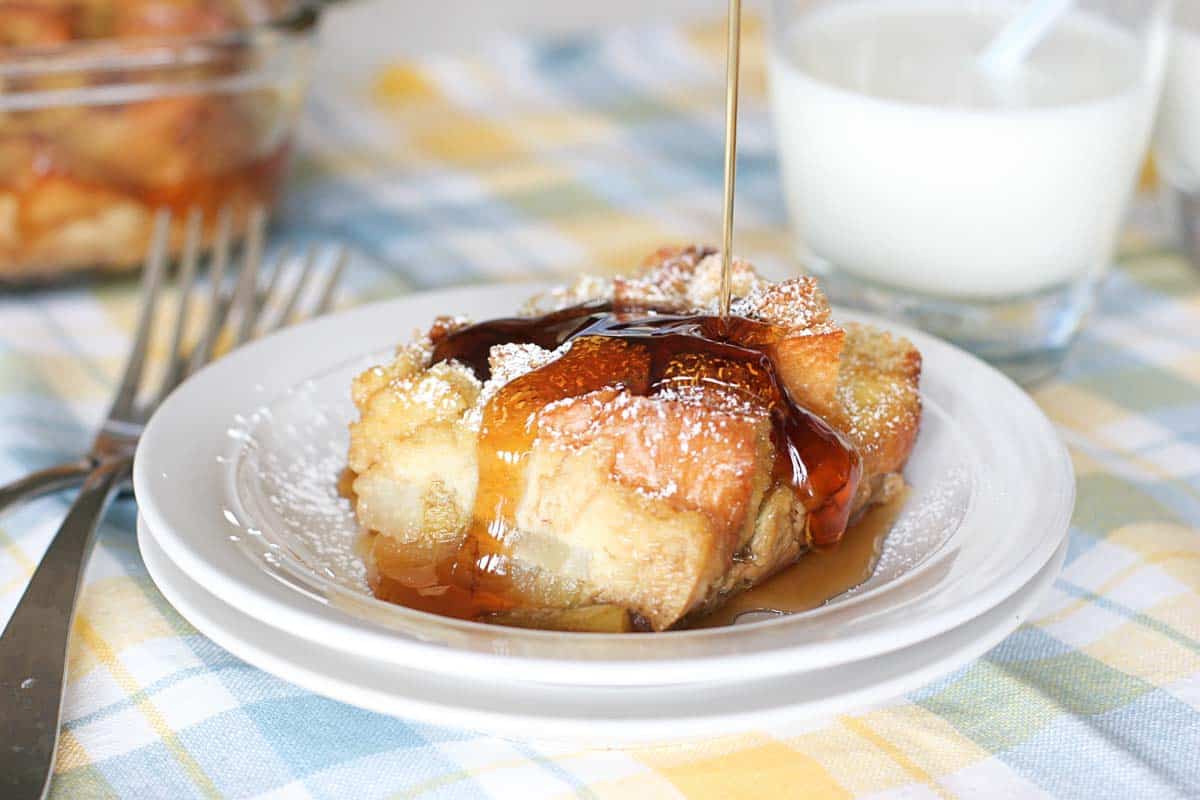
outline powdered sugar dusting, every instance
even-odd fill
[[[479,381],[469,369],[456,362],[442,362],[412,376],[393,380],[388,385],[394,392],[395,396],[407,405],[420,405],[434,412],[449,413],[457,409],[462,400],[462,393],[455,383],[460,381],[478,389]]]
[[[849,591],[844,597],[854,596],[891,582],[923,563],[943,545],[955,531],[966,512],[972,489],[970,472],[964,463],[948,464],[935,480],[914,487],[886,539],[876,569],[869,580]]]
[[[231,514],[240,524],[237,545],[273,570],[295,575],[308,571],[358,592],[369,593],[365,566],[356,549],[360,533],[349,501],[338,494],[337,481],[346,464],[349,422],[356,416],[346,390],[350,377],[369,366],[359,361],[320,379],[302,383],[277,401],[236,418],[229,432],[238,445],[235,454],[225,458],[235,469],[237,491]],[[335,380],[341,386],[337,396],[321,390]]]
[[[685,295],[688,302],[693,308],[717,311],[722,280],[723,260],[721,254],[715,253],[704,258],[696,267],[691,281],[686,286]],[[731,294],[735,297],[745,296],[753,292],[764,283],[755,270],[748,262],[735,258],[731,261]]]
[[[535,418],[538,441],[577,452],[586,448],[611,455],[613,478],[636,489],[645,497],[660,499],[686,498],[689,505],[711,505],[718,508],[727,493],[736,494],[739,485],[747,485],[760,465],[758,460],[760,443],[769,430],[769,418],[762,408],[747,412],[716,407],[702,402],[702,393],[689,400],[637,396],[621,388],[608,388],[548,404]]]
[[[831,311],[828,301],[813,278],[805,276],[776,283],[758,282],[749,292],[735,300],[730,309],[736,315],[757,319],[789,329],[795,334],[810,334],[827,332],[834,329],[830,319]]]
[[[579,276],[573,284],[555,287],[529,299],[520,310],[520,316],[536,316],[550,313],[592,301],[603,300],[611,300],[613,296],[613,280],[601,276],[585,274]]]

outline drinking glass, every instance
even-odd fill
[[[1166,181],[1176,196],[1183,245],[1193,262],[1200,267],[1200,0],[1178,0],[1171,39],[1171,51],[1167,67],[1156,137],[1155,148]]]
[[[1023,0],[774,0],[769,58],[770,95],[783,184],[801,263],[821,277],[835,301],[906,320],[974,351],[1024,383],[1055,373],[1090,307],[1099,281],[1111,263],[1123,217],[1147,148],[1166,63],[1171,0],[1079,0],[1015,69],[996,75],[979,68],[977,57],[1005,24],[1029,5]]]

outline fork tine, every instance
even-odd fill
[[[273,265],[271,269],[271,273],[266,286],[263,290],[257,304],[257,319],[261,320],[266,311],[268,305],[270,305],[280,284],[288,262],[292,256],[292,247],[286,244],[281,247],[277,257],[273,259]]]
[[[258,274],[261,267],[265,226],[265,212],[261,206],[256,206],[251,212],[247,231],[242,270],[232,303],[234,309],[239,312],[240,318],[234,340],[234,347],[239,346],[249,339],[258,315],[260,305],[257,298],[258,288]]]
[[[192,374],[211,359],[217,336],[223,324],[226,305],[222,299],[223,283],[229,262],[232,239],[232,209],[226,205],[219,213],[213,248],[212,262],[210,270],[211,291],[207,312],[200,340],[195,347],[186,374]]]
[[[318,316],[327,312],[331,307],[337,287],[349,261],[349,251],[343,246],[338,248],[335,260],[335,265],[322,290],[314,310],[314,315]]]
[[[317,259],[318,251],[314,243],[307,249],[300,274],[291,290],[283,307],[267,327],[264,333],[269,332],[284,326],[295,311],[311,279]]]
[[[141,282],[141,300],[134,340],[109,416],[129,416],[132,412],[149,346],[151,330],[167,260],[171,217],[170,210],[162,209],[156,214],[153,232]]]
[[[189,210],[178,278],[178,295],[176,306],[175,323],[168,352],[168,365],[164,371],[161,383],[153,403],[155,408],[178,382],[186,362],[186,356],[182,347],[192,303],[192,295],[202,234],[203,212],[198,206]]]

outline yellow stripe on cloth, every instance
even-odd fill
[[[1113,532],[1105,539],[1109,544],[1124,547],[1140,555],[1139,560],[1120,570],[1098,586],[1089,588],[1092,594],[1106,596],[1132,576],[1149,566],[1159,566],[1186,585],[1194,592],[1200,591],[1200,532],[1179,526],[1157,523],[1144,523],[1123,527]],[[1092,601],[1087,597],[1079,597],[1050,614],[1031,620],[1031,624],[1046,626],[1061,622],[1088,606]],[[1187,620],[1193,623],[1181,632],[1194,638],[1200,638],[1200,620]]]
[[[885,754],[891,760],[907,775],[915,781],[927,786],[940,797],[949,798],[950,796],[937,782],[934,777],[888,738],[875,731],[863,718],[847,716],[839,717],[841,724]],[[920,728],[914,728],[912,732],[920,731]]]
[[[1056,424],[1069,429],[1085,433],[1111,423],[1128,419],[1130,415],[1129,411],[1112,402],[1093,393],[1084,388],[1063,383],[1054,383],[1034,393],[1033,397],[1041,409]]]
[[[818,761],[783,743],[765,736],[755,735],[740,739],[658,748],[636,752],[635,757],[671,783],[688,800],[732,800],[779,796],[803,797],[807,800],[841,800],[852,797]]]
[[[120,652],[149,640],[175,637],[179,633],[152,605],[140,587],[126,576],[99,580],[84,588],[80,601],[76,625],[83,621],[89,621],[89,628],[113,651]],[[100,663],[96,651],[89,647],[77,646],[74,636],[68,654],[68,673],[70,680],[75,681],[88,674]]]
[[[587,784],[587,791],[597,800],[628,800],[633,797],[642,800],[653,800],[657,798],[668,798],[676,800],[680,797],[680,790],[665,777],[655,772],[645,772],[630,776]],[[580,793],[575,790],[554,798],[554,800],[578,800]]]
[[[760,96],[766,93],[765,62],[767,49],[764,45],[767,28],[758,14],[746,13],[741,23],[742,43],[740,57],[740,71],[742,90],[744,94]],[[716,67],[723,68],[725,62],[727,36],[726,21],[723,17],[691,28],[688,38],[692,46]]]
[[[0,586],[0,595],[4,595],[28,581],[36,566],[34,562],[27,557],[19,544],[8,535],[4,528],[0,526],[0,557],[10,559],[18,566],[19,574]]]
[[[402,107],[406,104],[416,102],[425,102],[437,96],[438,92],[433,84],[415,64],[394,64],[383,68],[377,75],[371,87],[371,96],[377,105],[383,107]]]
[[[77,402],[83,401],[106,400],[112,395],[112,386],[106,383],[102,383],[77,354],[54,354],[44,353],[37,356],[34,366],[42,383],[58,397],[68,397]],[[106,374],[115,376],[124,365],[123,357],[110,356],[93,360]]]
[[[1118,626],[1098,640],[1080,650],[1109,667],[1157,686],[1169,685],[1195,674],[1200,674],[1200,652],[1190,649],[1161,632],[1147,627],[1133,620]]]
[[[1172,364],[1172,369],[1179,377],[1200,383],[1200,353],[1186,355]],[[1193,313],[1200,317],[1200,298],[1193,303],[1195,307]]]
[[[390,800],[414,800],[443,787],[486,774],[506,769],[527,768],[536,763],[525,757],[498,760],[469,769],[446,773],[414,785],[390,796]],[[589,755],[590,751],[581,750],[573,752],[556,754],[553,760],[558,763]]]
[[[90,757],[82,745],[71,731],[65,729],[61,731],[55,762],[55,773],[65,773],[83,767],[89,766],[92,762]]]
[[[588,266],[591,271],[606,272],[612,274],[628,272],[648,255],[664,245],[676,242],[679,236],[673,235],[661,226],[641,215],[622,212],[615,209],[599,215],[562,220],[557,222],[555,229],[583,247],[589,255]]]
[[[679,232],[669,231],[644,213],[622,209],[586,189],[565,166],[546,154],[610,138],[614,124],[599,113],[572,110],[569,114],[539,110],[490,115],[461,107],[438,86],[435,78],[412,68],[387,67],[376,80],[373,97],[397,123],[397,139],[404,139],[405,158],[427,163],[433,161],[467,172],[488,196],[539,220],[542,226],[578,246],[585,256],[580,264],[563,264],[560,268],[607,272],[627,271],[661,245],[680,240]],[[484,88],[495,76],[470,72],[460,76]],[[553,204],[552,208],[529,207],[543,201]]]
[[[517,158],[525,152],[520,142],[510,132],[507,126],[501,125],[478,116],[464,113],[446,107],[439,110],[438,115],[412,130],[409,138],[412,145],[433,158],[459,166],[470,166],[488,162]]]
[[[192,757],[156,706],[148,699],[142,699],[137,703],[137,707],[168,751],[182,767],[183,771],[196,786],[203,796],[211,798],[220,798],[221,794],[197,761]],[[114,680],[127,696],[135,696],[141,689],[136,680],[121,662],[117,653],[85,618],[81,616],[76,619],[75,632],[80,638],[96,655],[109,671]]]

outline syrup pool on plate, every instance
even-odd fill
[[[828,601],[862,585],[873,575],[883,552],[885,540],[891,531],[908,497],[909,491],[899,491],[890,500],[869,509],[850,527],[836,547],[807,553],[796,563],[763,582],[732,598],[724,605],[692,623],[689,628],[723,627],[742,620],[755,621],[764,615],[780,615],[804,612],[820,607]]]

